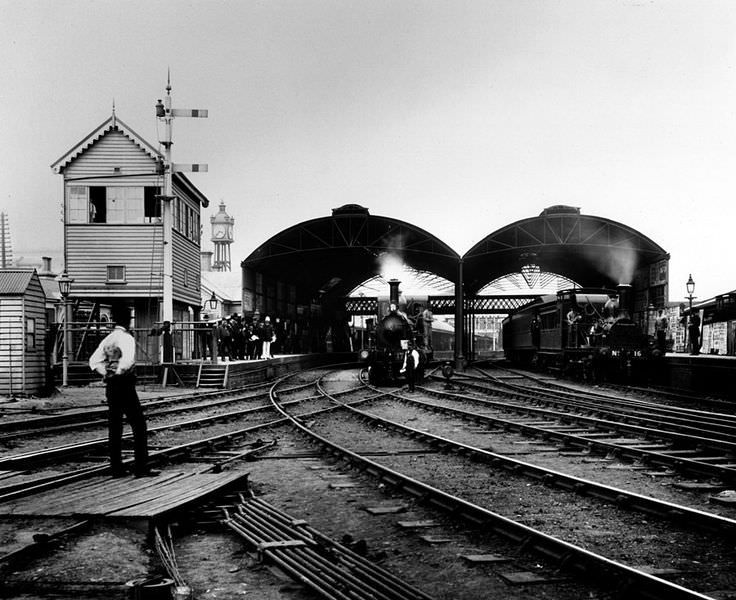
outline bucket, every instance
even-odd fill
[[[172,579],[160,577],[153,577],[155,578],[139,579],[133,580],[126,582],[127,593],[126,596],[129,600],[171,600],[174,583]]]

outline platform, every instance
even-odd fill
[[[700,394],[713,394],[723,399],[736,401],[736,356],[708,354],[693,355],[682,353],[667,353],[665,357],[664,368],[661,374],[662,384],[673,388],[690,391]]]
[[[0,516],[57,517],[71,516],[78,517],[100,517],[116,519],[158,519],[169,513],[201,500],[210,495],[237,488],[246,489],[247,474],[241,472],[209,473],[194,473],[171,470],[154,477],[136,478],[130,476],[114,479],[109,476],[97,477],[72,483],[0,504]]]

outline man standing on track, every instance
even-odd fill
[[[130,323],[130,311],[125,305],[113,305],[111,317],[115,324],[114,330],[103,339],[89,360],[90,368],[104,376],[108,409],[109,439],[108,445],[112,475],[117,478],[126,475],[122,460],[123,415],[125,415],[132,429],[134,441],[134,476],[139,477],[155,476],[159,472],[151,471],[148,465],[147,432],[146,422],[135,387],[135,340],[128,330]]]

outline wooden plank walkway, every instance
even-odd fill
[[[127,477],[116,479],[108,477],[99,477],[71,483],[30,496],[0,504],[0,516],[102,516],[114,518],[154,518],[172,510],[177,509],[227,487],[235,487],[240,480],[245,490],[247,474],[234,472],[218,473],[194,473],[171,471],[149,478],[139,478]]]

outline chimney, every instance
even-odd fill
[[[42,274],[51,274],[52,272],[52,258],[47,256],[43,256],[42,259]]]
[[[200,263],[202,272],[212,272],[212,263],[213,251],[201,251],[200,254]]]
[[[388,281],[389,285],[389,302],[395,304],[398,308],[399,302],[399,289],[400,281],[397,279],[392,279]]]
[[[631,285],[627,284],[619,284],[616,288],[619,295],[619,303],[618,316],[624,318],[631,319],[631,315],[633,314],[633,290]]]

